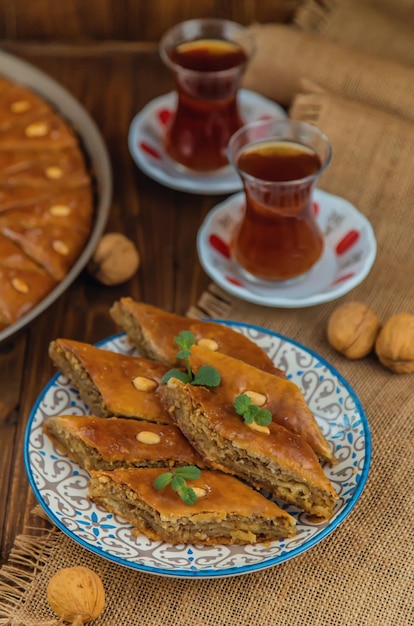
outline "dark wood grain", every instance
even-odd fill
[[[53,41],[60,40],[74,41],[87,40],[158,40],[162,33],[172,25],[180,21],[197,17],[220,17],[235,20],[246,25],[252,22],[285,21],[290,18],[294,10],[299,5],[299,0],[196,0],[179,0],[66,0],[62,1],[50,0],[0,0],[0,35],[8,39]]]

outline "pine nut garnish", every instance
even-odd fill
[[[265,434],[270,434],[270,430],[268,426],[263,426],[258,424],[254,421],[246,424],[248,427],[255,431]]]
[[[253,404],[260,407],[262,406],[266,403],[267,399],[265,395],[251,390],[247,390],[243,392],[243,393],[249,397],[252,403]]]
[[[49,213],[54,216],[65,217],[71,214],[71,209],[69,206],[65,205],[61,205],[57,204],[50,207],[49,212]]]
[[[69,247],[63,242],[59,240],[53,240],[52,245],[53,249],[59,254],[63,256],[67,256],[69,253]]]
[[[28,111],[31,107],[31,103],[27,100],[18,100],[14,102],[11,105],[10,109],[12,113],[22,113]]]
[[[198,500],[199,499],[205,497],[207,494],[208,493],[206,489],[199,487],[192,487],[192,488],[196,495]]]
[[[157,387],[157,382],[153,380],[146,377],[139,376],[135,378],[132,381],[133,386],[139,391],[150,391]]]
[[[26,127],[25,132],[26,136],[29,137],[40,137],[44,136],[48,133],[49,129],[49,127],[46,123],[42,122],[35,122]]]
[[[108,476],[102,475],[104,476],[99,476],[98,481],[103,484],[105,484],[109,482],[110,480]]]
[[[219,347],[218,343],[213,339],[207,338],[201,338],[197,343],[198,346],[204,348],[214,351],[217,351]]]
[[[141,443],[149,445],[154,445],[160,443],[161,439],[159,435],[156,433],[149,431],[142,431],[136,435],[136,439]]]
[[[25,294],[29,292],[29,286],[22,280],[18,278],[14,278],[10,281],[13,287],[17,292]]]
[[[63,174],[63,170],[60,167],[56,166],[50,166],[46,168],[45,173],[47,178],[52,179],[58,179],[62,178]]]

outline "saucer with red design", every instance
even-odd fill
[[[323,255],[316,265],[299,281],[291,283],[276,283],[255,282],[248,280],[232,256],[231,243],[235,229],[242,217],[244,208],[244,192],[237,193],[215,207],[209,212],[199,230],[197,238],[197,250],[200,261],[205,271],[215,283],[228,292],[244,300],[266,306],[286,308],[295,308],[306,307],[333,300],[348,292],[360,283],[368,274],[374,262],[376,254],[376,241],[373,229],[369,221],[347,200],[317,189],[314,193],[313,206],[316,218],[324,235],[325,243]]]
[[[176,92],[170,92],[151,101],[132,120],[129,131],[128,142],[130,152],[137,166],[146,174],[160,183],[173,189],[199,194],[208,194],[212,195],[232,193],[241,189],[242,185],[240,177],[231,165],[211,173],[201,173],[180,168],[166,153],[164,149],[164,140],[165,130],[173,114],[176,104]],[[267,118],[285,119],[287,115],[283,108],[272,101],[252,91],[241,89],[238,94],[241,113],[246,123]]]

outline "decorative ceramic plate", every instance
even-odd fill
[[[178,190],[199,194],[221,194],[232,193],[242,188],[241,180],[239,176],[231,165],[212,173],[200,173],[183,170],[165,153],[163,143],[166,126],[171,118],[176,105],[176,92],[171,92],[153,100],[144,107],[140,113],[135,116],[130,126],[128,141],[130,152],[138,167],[151,178],[168,187]],[[252,91],[242,89],[238,92],[241,112],[246,123],[260,119],[270,118],[285,119],[287,116],[284,110],[277,104]]]
[[[0,58],[1,74],[32,89],[51,103],[73,126],[81,138],[83,146],[89,157],[96,181],[97,202],[95,219],[93,227],[88,240],[80,256],[60,283],[40,302],[27,313],[13,324],[0,331],[0,342],[9,337],[31,322],[64,293],[86,265],[93,253],[106,225],[112,197],[112,174],[110,161],[106,146],[98,128],[88,113],[76,99],[63,87],[57,82],[46,74],[32,65],[0,50]]]
[[[314,195],[313,208],[318,222],[324,234],[325,242],[324,252],[320,260],[303,279],[293,284],[254,282],[247,280],[232,256],[231,243],[234,232],[242,217],[244,208],[244,193],[238,193],[227,199],[209,212],[198,232],[197,243],[198,256],[205,271],[220,287],[239,298],[261,305],[285,308],[297,308],[310,306],[335,299],[343,295],[359,284],[368,275],[376,256],[376,239],[370,222],[350,203],[342,198],[317,189]]]
[[[264,545],[228,546],[173,545],[148,539],[145,535],[133,535],[131,526],[121,518],[109,513],[89,500],[87,496],[88,475],[84,470],[57,451],[42,431],[43,423],[48,416],[63,414],[88,414],[87,408],[65,377],[59,373],[52,379],[41,393],[29,417],[24,444],[26,470],[35,495],[50,518],[62,531],[82,546],[111,561],[140,571],[172,577],[202,578],[225,577],[249,573],[279,564],[304,552],[328,536],[348,515],[356,503],[367,480],[371,454],[371,443],[368,423],[363,408],[351,387],[332,366],[315,353],[294,341],[262,328],[230,322],[220,322],[232,327],[258,344],[272,357],[276,366],[285,370],[289,379],[299,385],[325,436],[331,443],[339,463],[334,467],[325,466],[325,471],[340,496],[332,519],[320,524],[312,523],[293,506],[278,503],[297,519],[297,535],[293,538]],[[100,342],[100,347],[125,354],[137,354],[123,334]]]

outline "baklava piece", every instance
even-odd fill
[[[87,471],[96,470],[112,470],[117,468],[164,467],[173,467],[183,465],[205,466],[205,464],[175,425],[162,425],[144,421],[119,418],[105,418],[93,416],[83,416],[63,415],[48,417],[43,426],[43,430],[59,450]]]
[[[51,105],[48,101],[26,87],[0,77],[0,283],[2,287],[0,295],[0,330],[13,324],[43,300],[70,271],[83,251],[91,230],[94,216],[94,199],[95,191],[88,161],[74,128]],[[6,239],[19,248],[19,259],[27,257],[26,267],[18,267],[17,257],[10,262],[9,246],[3,244]]]
[[[163,471],[162,469],[128,469],[109,472],[93,472],[89,488],[90,497],[99,505],[127,520],[139,532],[143,533],[152,539],[174,544],[252,544],[277,540],[295,535],[295,519],[274,503],[233,477],[214,471],[203,470],[199,479],[188,481],[188,485],[197,492],[197,501],[191,505],[185,504],[170,485],[161,490],[155,489],[154,482]]]
[[[164,407],[157,391],[161,383],[162,378],[168,368],[162,364],[146,359],[121,354],[98,348],[89,344],[67,339],[58,339],[50,343],[49,355],[56,366],[65,374],[72,384],[79,392],[82,399],[94,415],[102,417],[110,417],[114,416],[139,419],[164,424],[172,423],[171,417]]]
[[[266,426],[246,423],[236,412],[232,402],[223,402],[218,387],[211,389],[184,383],[172,377],[166,385],[164,399],[177,424],[185,436],[200,454],[212,467],[237,476],[257,488],[265,490],[275,497],[294,505],[314,517],[328,519],[332,516],[335,503],[338,497],[332,484],[325,475],[317,457],[307,442],[300,436],[273,422]]]
[[[177,358],[178,349],[174,339],[181,331],[188,330],[194,333],[196,343],[229,355],[251,364],[258,368],[272,373],[279,376],[284,376],[283,372],[276,367],[272,361],[260,347],[246,337],[227,326],[212,322],[195,320],[173,314],[150,305],[138,302],[126,297],[114,303],[109,312],[113,319],[127,334],[130,339],[143,355],[171,366],[176,366],[182,364]]]
[[[0,233],[0,330],[14,323],[44,298],[57,283],[53,278],[34,262],[22,253],[19,247]]]
[[[219,402],[226,404],[233,404],[236,397],[242,394],[246,394],[251,398],[252,402],[261,408],[266,409],[271,413],[273,421],[291,431],[303,437],[319,457],[332,463],[336,463],[330,444],[323,436],[321,431],[298,386],[287,378],[281,378],[260,370],[233,358],[207,349],[195,346],[191,347],[190,363],[194,374],[204,365],[209,365],[217,369],[221,377],[221,384],[213,392]]]

